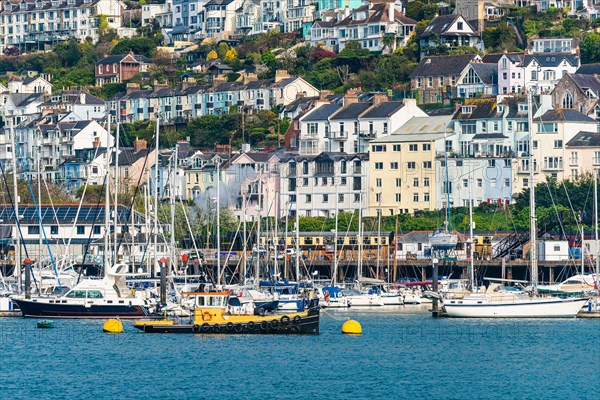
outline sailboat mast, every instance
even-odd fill
[[[335,286],[337,282],[338,255],[337,254],[338,230],[338,223],[339,219],[338,214],[339,214],[338,209],[338,187],[336,184],[336,193],[335,200],[336,204],[335,211],[335,219],[334,242],[334,258],[332,278],[332,286]]]
[[[472,184],[473,176],[472,178],[473,166],[471,163],[471,166],[469,176],[469,220],[470,224],[469,229],[470,240],[469,259],[470,259],[469,266],[469,282],[470,290],[473,291],[475,287],[474,276],[474,236],[473,215]]]
[[[175,248],[175,195],[176,195],[175,191],[177,187],[177,183],[176,179],[178,158],[178,144],[176,144],[174,153],[171,158],[170,163],[171,167],[170,202],[170,210],[171,228],[170,243],[171,265],[176,272],[177,268],[177,260]]]
[[[159,162],[160,128],[160,115],[157,115],[156,120],[156,131],[155,135],[156,139],[155,148],[155,165],[154,200],[154,219],[153,223],[154,237],[154,259],[151,265],[151,277],[155,277],[155,273],[158,261],[158,242],[158,200]]]
[[[257,226],[256,252],[255,278],[255,284],[257,288],[259,286],[260,278],[260,268],[261,246],[261,228],[262,206],[262,170],[259,164],[259,170],[257,186],[258,205],[257,208],[258,213]]]
[[[113,221],[114,229],[114,261],[116,264],[117,258],[117,254],[118,248],[117,244],[118,240],[118,233],[117,229],[119,221],[118,220],[118,207],[117,203],[118,199],[119,181],[120,178],[118,157],[119,153],[120,129],[120,124],[117,120],[116,136],[115,147],[115,180],[114,203],[114,223]],[[109,118],[113,118],[110,115],[109,113]],[[108,144],[108,137],[107,142]]]
[[[13,183],[14,196],[14,209],[16,233],[15,234],[16,239],[15,248],[15,265],[14,274],[17,274],[19,286],[20,289],[22,287],[21,282],[22,278],[21,269],[21,235],[19,231],[19,199],[18,190],[17,167],[17,155],[16,142],[13,123],[14,123],[12,115],[9,120],[10,122],[10,136],[12,152]]]
[[[247,213],[246,208],[246,199],[244,194],[242,192],[242,209],[243,231],[243,253],[242,266],[240,283],[245,285],[246,283],[247,257],[247,221],[246,217]]]
[[[380,191],[379,195],[378,210],[378,235],[377,246],[376,267],[376,272],[377,274],[376,278],[379,279],[380,277],[380,260],[381,238],[381,214],[382,216],[381,201],[382,194]]]
[[[538,277],[537,242],[536,214],[535,203],[535,177],[534,168],[533,145],[534,141],[533,136],[532,96],[531,92],[529,89],[527,95],[529,142],[529,167],[530,205],[530,250],[531,272],[532,285],[533,295],[537,294]]]
[[[279,271],[278,252],[279,248],[278,225],[278,219],[277,212],[274,212],[274,242],[275,246],[274,251],[274,275],[276,276]],[[274,207],[276,211],[278,208],[277,200],[278,202],[278,200],[277,196],[274,196]]]
[[[103,253],[104,257],[104,265],[105,273],[108,269],[109,265],[109,246],[110,224],[110,220],[109,216],[110,210],[110,196],[109,192],[110,180],[110,165],[112,153],[112,150],[109,146],[108,138],[111,133],[111,118],[109,113],[108,118],[108,127],[106,147],[105,156],[105,183],[104,187],[105,193],[105,220],[104,249]]]
[[[598,216],[598,176],[598,169],[594,169],[594,207],[595,229],[595,241],[596,253],[595,257],[596,265],[596,280],[595,278],[597,288],[600,295],[600,243],[598,229],[599,231]]]
[[[362,191],[359,195],[359,201],[358,232],[358,248],[357,271],[357,278],[362,278],[363,257],[363,253],[362,222]]]
[[[299,200],[296,188],[296,197],[295,201],[296,205],[295,226],[295,234],[296,238],[295,242],[295,264],[296,280],[299,281],[300,279],[300,258],[301,256],[300,251],[300,247],[299,240],[300,242],[299,227]]]
[[[449,233],[450,229],[450,191],[449,184],[450,186],[449,180],[448,161],[448,157],[446,145],[446,141],[447,135],[446,128],[444,128],[444,143],[445,175],[445,179],[446,201],[446,229]]]
[[[216,168],[217,173],[216,194],[216,224],[217,236],[216,241],[217,239],[217,268],[218,276],[217,283],[221,285],[222,274],[221,259],[220,226],[220,179],[221,181],[220,174],[220,161],[217,161],[217,170]]]
[[[41,169],[40,158],[41,156],[38,150],[35,157],[36,158],[37,178],[38,200],[38,208],[41,214],[42,197],[41,194]],[[38,248],[38,269],[39,277],[41,280],[42,272],[42,253],[43,249],[42,238],[43,226],[41,217],[39,219],[39,225]],[[41,293],[41,284],[38,288],[39,295]]]

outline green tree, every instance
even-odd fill
[[[131,51],[137,55],[143,55],[147,57],[152,57],[154,51],[156,46],[155,42],[151,39],[146,37],[135,37],[128,39],[123,39],[112,49],[111,54],[125,54]]]
[[[596,32],[590,32],[585,35],[583,39],[580,44],[581,63],[593,63],[600,62],[600,34]]]

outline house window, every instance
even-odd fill
[[[426,169],[431,169],[432,167],[432,162],[430,161],[424,161],[423,164],[423,168]]]
[[[418,149],[418,145],[416,144],[410,144],[409,147],[409,151],[412,152],[416,152]]]
[[[391,162],[390,165],[390,169],[395,170],[399,169],[398,168],[398,162]]]
[[[482,185],[482,180],[483,179],[479,178],[477,180],[477,187],[480,187],[481,189]]]
[[[323,203],[327,203],[329,198],[328,195],[329,194],[324,194],[323,193],[322,198]]]
[[[401,178],[397,178],[395,179],[396,187],[401,187]]]
[[[427,178],[424,178],[423,182],[423,186],[425,187],[429,187],[430,185],[430,178],[426,177]]]
[[[463,30],[463,24],[462,22],[458,22],[457,25],[457,30]]]
[[[382,201],[381,200],[381,193],[376,193],[375,201],[378,202]]]
[[[312,196],[311,194],[307,194],[306,197],[305,202],[307,203],[311,203],[312,201]]]
[[[416,169],[416,162],[408,162],[407,165],[407,169],[412,170]]]
[[[419,185],[419,178],[413,178],[413,187],[418,187]]]
[[[413,193],[413,202],[419,202],[419,194],[417,193]]]
[[[375,162],[374,164],[375,170],[383,170],[383,162]]]
[[[432,87],[433,85],[433,77],[428,77],[428,87]]]
[[[401,193],[395,193],[395,201],[397,202],[401,202]]]
[[[423,144],[422,146],[422,150],[425,151],[430,151],[431,149],[431,144]]]
[[[574,104],[572,94],[567,90],[563,95],[561,102],[562,108],[572,109]]]
[[[393,151],[396,152],[400,152],[401,150],[401,145],[397,144],[393,145]],[[600,114],[600,111],[599,112]]]
[[[53,235],[57,235],[58,233],[58,226],[51,226],[50,229],[50,233]]]
[[[422,199],[426,202],[429,202],[430,200],[430,195],[427,191],[427,193],[424,193],[424,198]]]
[[[84,235],[85,233],[85,227],[83,226],[78,226],[77,225],[76,230],[77,235]]]
[[[376,178],[376,187],[382,187],[382,179],[380,178]]]
[[[562,149],[563,147],[563,141],[561,140],[554,140],[554,149]]]
[[[504,187],[510,187],[510,180],[509,178],[505,178],[504,181]]]

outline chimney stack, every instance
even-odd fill
[[[276,83],[288,78],[290,78],[290,76],[287,70],[276,70],[275,81]]]
[[[134,153],[136,153],[142,150],[146,150],[147,148],[147,144],[146,140],[137,138],[136,139],[134,142]]]
[[[126,94],[128,95],[134,92],[136,92],[140,90],[140,85],[136,83],[127,83],[126,88]]]
[[[190,77],[188,77],[184,79],[182,83],[182,91],[184,91],[192,87],[197,85],[196,80]]]
[[[375,93],[373,97],[373,101],[372,101],[374,106],[384,102],[388,102],[389,100],[389,98],[387,94],[383,93]]]
[[[352,88],[348,90],[348,91],[344,96],[343,101],[343,105],[344,107],[350,104],[359,102],[358,93],[359,91],[360,93],[360,88]]]
[[[388,18],[390,23],[394,22],[395,20],[395,5],[394,1],[391,1],[388,5]]]

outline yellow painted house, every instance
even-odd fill
[[[383,216],[401,213],[412,213],[418,210],[435,210],[436,198],[436,179],[435,160],[438,153],[443,154],[446,147],[452,148],[452,132],[446,132],[452,116],[419,117],[414,117],[392,134],[388,136],[373,140],[369,144],[370,161],[369,166],[369,214],[375,216],[380,212]]]

